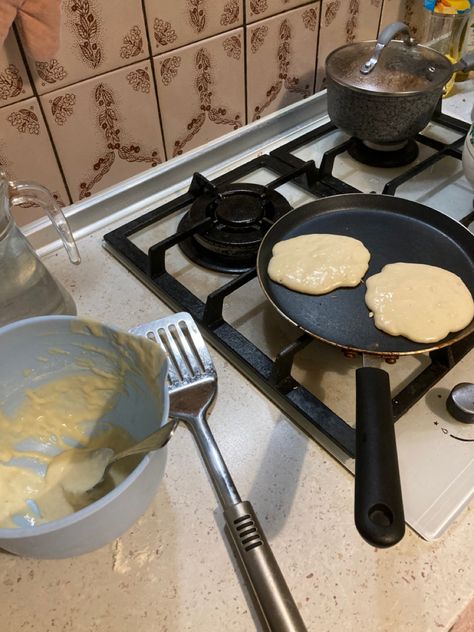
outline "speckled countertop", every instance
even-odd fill
[[[427,544],[408,528],[405,539],[393,549],[375,550],[359,538],[353,523],[353,477],[292,424],[225,360],[213,352],[219,379],[219,395],[209,422],[242,497],[251,500],[310,631],[419,632],[448,631],[474,595],[474,549],[472,508],[465,511],[439,541]],[[179,428],[169,447],[166,475],[152,506],[128,533],[103,549],[71,560],[35,561],[0,553],[1,632],[54,632],[58,631],[99,632],[154,631],[250,632],[256,628],[253,612],[226,542],[220,508],[192,438],[184,428]],[[47,256],[47,265],[73,294],[79,313],[124,329],[169,314],[168,308],[102,249],[100,233],[79,240],[83,263],[78,267],[69,266],[64,251]]]

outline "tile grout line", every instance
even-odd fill
[[[157,82],[154,64],[152,47],[150,39],[148,24],[148,18],[145,7],[145,0],[141,0],[141,5],[144,19],[146,39],[148,45],[149,59],[153,81],[159,122],[164,156],[164,162],[168,161],[168,158],[165,140],[163,123],[159,98],[157,84]]]
[[[36,96],[35,89],[33,82],[31,78],[28,66],[22,53],[23,53],[17,33],[15,25],[13,25],[12,30],[14,39],[17,46],[19,50],[21,60],[25,69],[28,79],[30,82],[30,86],[33,93],[29,96],[23,96],[15,101],[8,101],[4,103],[0,104],[0,110],[23,102]],[[3,47],[3,50],[6,50],[5,40]],[[8,60],[12,65],[13,64],[12,60]]]
[[[258,23],[271,18],[275,17],[280,16],[291,11],[302,8],[302,7],[315,2],[316,0],[302,0],[301,3],[293,7],[287,8],[270,15],[264,16],[253,21],[248,23],[245,20],[245,25],[252,26]],[[243,0],[245,7],[246,3],[245,0]],[[322,4],[322,0],[320,0],[320,4]]]
[[[66,179],[56,146],[54,142],[52,134],[47,121],[42,103],[35,84],[33,78],[23,46],[16,24],[13,24],[14,33],[16,38],[21,57],[33,91],[33,96],[36,100],[42,116],[47,133],[58,168],[60,174],[68,197],[69,204],[72,204],[72,197],[70,189]]]
[[[243,19],[242,24],[237,26],[231,25],[227,28],[214,34],[205,36],[177,46],[158,52],[154,54],[150,45],[150,54],[151,58],[176,51],[182,48],[203,42],[211,38],[226,34],[234,30],[248,26],[252,26],[262,21],[279,16],[307,5],[315,2],[318,0],[304,0],[299,4],[297,6],[281,10],[274,14],[260,18],[251,22],[247,22],[246,9],[246,1],[242,0],[243,14]],[[145,18],[145,25],[148,26],[148,21],[145,6],[144,4],[145,0],[141,0],[143,13]],[[149,40],[149,32],[147,27],[147,37]]]
[[[270,20],[277,18],[285,19],[285,16],[294,12],[301,11],[306,6],[313,4],[318,6],[318,21],[315,36],[317,39],[317,44],[315,48],[315,55],[313,65],[314,76],[312,86],[310,82],[308,85],[312,90],[311,94],[316,93],[317,67],[319,49],[322,13],[322,6],[323,0],[308,0],[310,1],[303,2],[297,6],[286,9],[268,17],[264,17],[251,23],[247,23],[246,17],[246,5],[244,11],[244,23],[245,37],[247,40],[247,29],[258,25]],[[247,64],[246,66],[246,84],[245,88],[246,100],[246,109],[248,108],[247,97],[248,99],[247,71]],[[246,63],[247,61],[247,46],[246,48]],[[281,108],[281,106],[277,108],[277,110]]]
[[[247,24],[246,5],[246,0],[242,0],[242,17],[243,37],[244,71],[244,108],[245,124],[248,125],[248,62],[247,39],[247,30],[250,26]]]
[[[241,25],[233,26],[232,24],[230,27],[216,33],[202,37],[180,45],[158,52],[154,54],[150,47],[150,54],[152,58],[162,55],[180,50],[182,48],[203,42],[209,39],[223,35],[232,31],[241,28],[251,27],[261,22],[271,18],[276,18],[294,10],[300,9],[304,6],[317,2],[318,0],[303,0],[301,3],[294,7],[282,10],[270,15],[259,18],[251,22],[247,22],[246,7],[246,1],[242,0],[243,14],[243,20]],[[146,12],[144,5],[145,0],[141,0],[145,19],[145,25],[148,22]],[[147,30],[147,38],[148,36],[148,27]],[[321,5],[322,0],[319,0]]]
[[[177,46],[158,52],[154,56],[152,52],[152,58],[161,55],[173,52],[185,47],[194,45],[212,38],[220,36],[243,27],[244,24],[235,26],[231,25],[230,27],[216,33],[199,38],[186,43],[181,44]],[[311,3],[315,0],[310,0]],[[144,0],[141,1],[144,2]]]
[[[323,0],[319,0],[319,11],[317,33],[317,42],[315,60],[314,73],[313,90],[313,94],[317,93],[316,92],[317,75],[318,67],[319,53],[319,49],[321,38],[321,27],[323,8]]]
[[[110,69],[100,73],[91,75],[70,83],[63,84],[45,92],[39,96],[45,96],[54,92],[75,86],[83,83],[87,81],[91,81],[97,79],[140,63],[145,62],[150,59],[150,55],[142,59],[129,62],[119,66],[115,66]]]
[[[380,8],[379,18],[377,31],[375,40],[376,39],[377,39],[380,32],[381,25],[382,21],[382,16],[383,12],[384,4],[386,0],[382,0]]]

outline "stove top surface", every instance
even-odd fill
[[[172,308],[190,312],[203,329],[205,337],[246,375],[294,421],[352,471],[355,446],[355,369],[361,365],[360,356],[317,342],[284,320],[264,298],[254,268],[256,237],[290,206],[295,208],[324,196],[358,191],[383,193],[418,201],[447,214],[472,229],[472,190],[463,177],[460,158],[467,125],[440,114],[417,139],[418,156],[406,166],[374,167],[360,164],[353,157],[353,141],[327,122],[279,147],[209,179],[196,174],[188,191],[104,236],[106,247]],[[406,520],[424,539],[438,538],[472,497],[474,486],[474,462],[472,456],[473,427],[454,420],[444,408],[448,392],[457,382],[469,381],[474,369],[473,336],[449,348],[417,356],[400,357],[396,363],[383,366],[390,374]],[[253,200],[248,213],[235,212],[246,194]],[[215,254],[224,254],[223,263],[215,263]]]

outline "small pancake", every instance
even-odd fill
[[[276,282],[298,292],[315,295],[325,294],[339,287],[353,287],[359,284],[367,270],[370,258],[370,254],[361,241],[348,236],[329,234],[309,234],[296,237],[276,243],[273,249],[268,268],[269,277]]]
[[[445,338],[449,333],[462,330],[470,323],[474,316],[474,303],[472,295],[461,279],[449,270],[429,265],[398,262],[386,265],[381,272],[370,277],[366,281],[367,288],[365,302],[374,315],[374,322],[377,328],[391,335],[400,335],[416,342],[425,343],[437,342]]]

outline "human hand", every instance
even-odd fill
[[[47,60],[54,56],[59,47],[60,39],[60,26],[61,0],[0,0],[0,46],[2,46],[8,34],[14,20],[17,19],[19,28],[22,35],[22,39],[30,55],[37,61]]]

